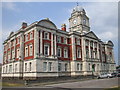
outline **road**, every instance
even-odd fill
[[[109,78],[105,79],[99,79],[84,81],[78,82],[66,83],[54,84],[50,85],[46,85],[46,87],[59,88],[109,88],[113,87],[118,86],[118,78]]]
[[[45,88],[45,90],[49,90],[51,89],[52,90],[77,90],[74,88],[94,88],[91,90],[95,89],[96,90],[95,88],[98,88],[96,89],[101,88],[98,90],[104,90],[104,88],[110,88],[118,86],[118,78],[108,78],[104,79],[97,79],[84,81],[70,82],[64,83],[54,84],[42,86],[38,86],[26,87],[26,89],[25,88],[21,90],[34,90],[33,88],[37,89],[38,90],[44,90],[43,88]],[[16,89],[11,89],[14,90]],[[22,89],[18,89],[20,90]]]

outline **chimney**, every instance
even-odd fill
[[[27,27],[27,23],[23,22],[22,25],[22,29],[26,28]]]
[[[62,31],[66,31],[66,24],[62,24],[61,29]]]

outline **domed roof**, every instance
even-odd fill
[[[77,11],[81,12],[85,12],[84,8],[80,6],[76,6],[73,10],[73,12]]]

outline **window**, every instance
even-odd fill
[[[69,64],[65,64],[65,71],[67,71],[68,65]]]
[[[32,67],[32,63],[30,61],[29,66],[29,71],[31,71]]]
[[[94,47],[97,48],[97,43],[94,43]]]
[[[99,71],[99,64],[97,64],[97,71]]]
[[[67,38],[64,38],[64,44],[67,44]]]
[[[34,55],[33,54],[33,46],[31,45],[29,46],[30,56]]]
[[[25,71],[27,71],[27,63],[25,63]]]
[[[82,70],[82,63],[80,66],[81,72]]]
[[[112,54],[109,55],[110,61],[112,61]]]
[[[85,45],[88,46],[89,46],[89,42],[90,41],[86,40]]]
[[[20,37],[18,37],[18,44],[20,44]]]
[[[10,60],[10,51],[8,51],[8,60]]]
[[[28,41],[28,34],[26,34],[26,41]]]
[[[83,19],[83,23],[85,26],[86,22],[86,19]]]
[[[77,40],[77,45],[80,45],[80,39]]]
[[[17,72],[17,64],[15,64],[15,72]]]
[[[25,49],[25,57],[28,57],[28,46],[26,46]]]
[[[45,39],[49,39],[49,36],[48,32],[44,32],[44,37]]]
[[[48,65],[48,70],[51,71],[52,69],[52,62],[49,62]]]
[[[8,71],[7,72],[8,68],[6,65],[6,74]]]
[[[17,50],[17,58],[19,58],[19,53],[20,55],[19,49],[18,47]]]
[[[97,49],[95,52],[95,58],[97,58]]]
[[[61,57],[61,48],[59,48],[58,47],[57,52],[58,57]]]
[[[12,65],[9,65],[9,73],[12,73]]]
[[[43,62],[43,71],[47,71],[47,62]]]
[[[12,60],[14,57],[14,49],[12,49]]]
[[[59,35],[57,38],[57,42],[60,43],[61,43],[61,37]]]
[[[44,45],[44,55],[49,55],[49,45]]]
[[[33,37],[33,33],[31,31],[30,36],[30,41]]]
[[[91,40],[90,45],[92,48],[93,46],[93,42]]]
[[[61,63],[58,63],[58,71],[61,71]]]
[[[80,65],[81,64],[77,63],[77,71],[81,70],[80,69]]]
[[[86,58],[89,58],[89,50],[90,49],[86,48]]]
[[[91,49],[91,58],[93,58],[93,49]]]
[[[89,69],[90,72],[90,63],[88,67]]]
[[[81,51],[79,47],[77,50],[77,58],[81,58]]]
[[[68,49],[64,49],[64,58],[68,58]]]

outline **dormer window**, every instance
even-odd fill
[[[49,39],[49,33],[48,32],[44,32],[44,39]]]

